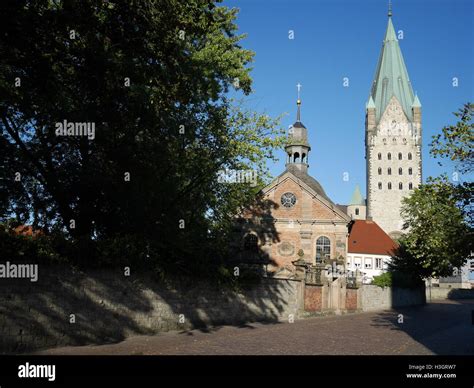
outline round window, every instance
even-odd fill
[[[292,193],[286,192],[288,193],[284,193],[281,197],[281,202],[284,207],[289,208],[293,207],[295,205],[296,201],[296,196]]]

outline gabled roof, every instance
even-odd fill
[[[411,108],[414,101],[414,95],[412,87],[391,19],[389,16],[387,28],[372,87],[370,95],[374,99],[376,110],[376,120],[379,121],[393,95],[400,103],[407,118],[412,121],[412,113]]]
[[[350,222],[350,217],[337,205],[333,203],[331,199],[327,196],[323,188],[319,182],[315,179],[306,173],[301,171],[295,166],[290,164],[284,172],[278,176],[268,185],[263,189],[262,188],[262,193],[265,194],[275,186],[287,175],[294,178],[295,182],[299,183],[309,192],[314,194],[328,207],[336,213],[343,219]]]
[[[349,227],[348,248],[348,253],[375,254],[392,256],[399,245],[391,239],[374,221],[366,220],[354,220]]]

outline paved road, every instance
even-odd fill
[[[88,355],[117,355],[124,354],[147,355],[313,355],[321,354],[356,355],[419,355],[442,354],[447,355],[474,354],[474,326],[471,320],[471,312],[474,308],[474,299],[463,301],[437,301],[421,307],[402,308],[390,311],[310,318],[290,323],[250,324],[243,327],[224,326],[207,331],[196,330],[183,332],[171,332],[153,336],[143,336],[131,337],[120,343],[95,346],[65,347],[46,350],[35,354]],[[403,323],[398,323],[399,314],[403,314]]]

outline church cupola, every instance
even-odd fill
[[[308,166],[308,156],[311,149],[308,142],[307,130],[301,121],[301,106],[300,91],[301,85],[298,83],[297,115],[296,122],[290,127],[289,132],[288,142],[285,147],[285,151],[287,155],[286,160],[286,167],[290,167],[296,168],[303,172],[307,172]]]

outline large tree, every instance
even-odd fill
[[[74,240],[96,241],[124,236],[142,238],[157,256],[174,260],[191,260],[209,249],[209,242],[226,233],[231,214],[252,198],[257,188],[244,184],[221,184],[217,178],[222,169],[255,170],[262,181],[267,171],[263,160],[273,157],[273,149],[283,141],[277,120],[249,111],[228,97],[229,89],[234,88],[246,95],[251,92],[250,64],[254,53],[239,46],[243,35],[236,35],[236,11],[204,0],[106,1],[101,0],[41,1],[18,0],[0,3],[0,152],[2,156],[1,171],[0,222],[13,217],[20,223],[30,222],[45,230],[58,229]],[[84,136],[56,136],[56,122],[95,122],[96,132],[93,141]]]
[[[462,266],[470,255],[473,248],[473,214],[472,209],[474,184],[470,181],[462,178],[459,173],[467,174],[472,173],[474,155],[472,151],[474,126],[472,119],[473,104],[467,103],[454,115],[460,120],[454,125],[443,127],[441,134],[433,136],[430,152],[435,157],[447,158],[455,163],[458,170],[451,181],[446,174],[435,178],[429,177],[426,183],[414,190],[410,197],[403,199],[401,215],[404,219],[406,234],[400,239],[400,248],[391,269],[419,276],[420,278],[450,276],[454,269]]]
[[[467,224],[465,215],[459,206],[456,186],[449,182],[446,176],[433,179],[428,179],[427,183],[414,190],[411,196],[404,199],[401,212],[404,219],[407,232],[402,238],[398,256],[394,263],[394,269],[418,275],[423,278],[434,277],[450,276],[455,268],[461,267],[469,256],[473,246],[472,228]]]

